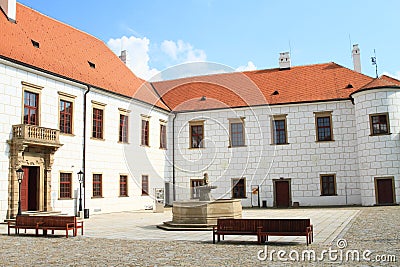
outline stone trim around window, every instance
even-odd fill
[[[21,115],[21,124],[25,124],[24,121],[24,112],[25,112],[24,108],[25,104],[24,99],[25,91],[35,94],[37,94],[38,99],[37,100],[37,123],[34,125],[40,126],[41,124],[41,103],[42,95],[41,97],[43,86],[40,86],[29,83],[23,81],[21,82],[22,86],[22,90],[21,107],[22,108]]]
[[[68,136],[74,136],[74,126],[75,114],[74,116],[75,110],[75,100],[76,96],[66,93],[59,91],[58,92],[59,96],[58,103],[58,129],[60,129],[60,134]],[[61,111],[60,107],[61,101],[63,101],[70,102],[72,107],[71,122],[71,133],[62,132],[61,129],[61,123],[60,125],[61,119]]]
[[[229,124],[229,148],[236,147],[245,147],[246,145],[246,138],[245,121],[245,117],[242,117],[238,118],[228,118]],[[242,126],[242,138],[239,144],[233,144],[232,137],[233,137],[232,126],[234,124],[241,124]]]
[[[390,127],[390,123],[389,114],[388,112],[385,113],[381,113],[369,114],[370,133],[370,136],[390,135],[391,135]],[[377,117],[378,116],[385,116],[386,122],[386,129],[388,129],[384,132],[376,133],[374,133],[373,121],[373,117]]]
[[[336,178],[336,174],[320,174],[320,190],[321,196],[337,196],[337,187]],[[333,177],[333,182],[332,180],[333,186],[333,192],[324,192],[324,188],[323,186],[326,182],[323,181],[325,177]],[[329,180],[327,183],[329,184]],[[329,191],[329,188],[328,189]]]
[[[314,112],[315,120],[316,138],[316,142],[332,142],[336,140],[334,140],[333,131],[333,126],[332,115],[332,111],[325,111],[321,112]],[[324,125],[319,126],[318,121],[319,118],[329,118],[329,133],[330,138],[321,136],[319,134],[319,129],[322,128],[328,128]]]
[[[193,121],[189,121],[189,149],[194,149],[205,148],[204,142],[205,138],[204,124],[205,120],[195,120]],[[192,127],[196,127],[197,126],[201,126],[202,128],[202,133],[200,143],[196,144],[193,141],[192,131]]]
[[[271,145],[285,145],[289,144],[288,141],[287,121],[287,114],[281,114],[277,115],[271,115]],[[284,121],[284,125],[285,139],[283,143],[282,140],[277,140],[275,133],[276,132],[275,125],[275,121]]]

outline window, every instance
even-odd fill
[[[24,91],[24,124],[39,125],[38,115],[39,111],[39,94],[27,91]]]
[[[166,137],[167,139],[166,133],[166,129],[167,129],[165,124],[163,123],[161,123],[160,126],[160,148],[162,149],[166,149],[167,147],[167,142]]]
[[[376,114],[370,115],[370,121],[371,131],[371,135],[375,135],[390,134],[389,119],[388,113],[383,113],[385,114]]]
[[[287,143],[286,116],[288,115],[274,115],[272,121],[272,139],[273,137],[272,143],[276,145],[287,144],[288,142]]]
[[[238,179],[232,179],[232,198],[246,198],[245,183],[245,178],[242,178]]]
[[[331,175],[322,175],[320,176],[321,184],[321,195],[324,196],[329,196],[336,195],[336,186],[335,175],[333,174],[329,174]]]
[[[141,138],[141,145],[144,146],[149,146],[149,117],[142,117],[142,121]]]
[[[102,197],[102,174],[93,174],[93,197]]]
[[[122,197],[126,197],[128,196],[127,183],[128,176],[126,175],[120,175],[120,196]]]
[[[319,113],[315,113],[317,136],[317,141],[333,141],[332,125],[332,121],[331,112],[323,112]]]
[[[230,147],[234,147],[243,146],[245,145],[244,124],[244,123],[243,119],[230,119]]]
[[[60,198],[63,199],[68,199],[72,198],[72,185],[71,187],[72,179],[72,174],[70,173],[60,173]]]
[[[144,196],[148,196],[149,194],[149,182],[148,175],[142,175],[142,195]]]
[[[204,146],[204,121],[194,121],[196,122],[191,122],[189,123],[190,131],[190,148],[203,148]]]
[[[93,122],[92,137],[95,138],[99,139],[103,139],[103,110],[101,109],[93,108]]]
[[[72,134],[72,122],[73,106],[72,102],[60,99],[60,112],[59,117],[60,121],[59,122],[60,132],[63,133],[68,134]]]
[[[119,142],[124,143],[128,143],[128,116],[126,115],[120,114],[120,118],[119,133]]]
[[[191,179],[190,183],[191,195],[191,199],[199,199],[200,197],[199,191],[197,187],[200,186],[204,185],[204,179]]]

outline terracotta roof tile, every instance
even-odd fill
[[[350,94],[373,80],[371,77],[359,73],[331,62],[330,63],[293,67],[286,70],[272,69],[232,73],[193,77],[152,83],[172,110],[179,111],[219,108],[226,106],[231,107],[270,104],[280,104],[319,101],[342,99],[348,99]],[[206,96],[206,101],[198,101],[202,96]]]
[[[154,95],[150,86],[142,85],[146,82],[135,76],[125,64],[110,50],[104,42],[90,35],[58,21],[46,16],[23,5],[17,3],[17,23],[9,22],[4,14],[0,14],[0,39],[0,57],[21,63],[70,79],[99,88],[130,97],[137,95],[139,100],[151,103],[157,103],[158,99]],[[33,47],[32,40],[39,43],[39,48]],[[163,103],[158,102],[162,108],[168,109]],[[95,63],[95,68],[90,67],[89,62]],[[141,94],[135,94],[141,86]],[[145,90],[151,90],[147,95]]]

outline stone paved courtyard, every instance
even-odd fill
[[[344,266],[399,266],[400,256],[400,206],[383,207],[315,208],[287,209],[245,209],[242,217],[278,217],[283,218],[310,217],[315,229],[315,242],[307,247],[304,238],[294,237],[271,237],[270,242],[265,245],[256,245],[256,237],[227,237],[224,242],[212,245],[212,233],[208,231],[191,231],[175,232],[159,230],[154,226],[172,218],[171,211],[167,209],[165,213],[133,212],[93,215],[85,223],[85,235],[66,239],[60,235],[46,238],[42,237],[6,235],[6,225],[0,225],[0,266],[7,266],[201,266],[264,266],[268,265],[281,266],[291,265],[306,266],[337,265]],[[360,261],[350,259],[346,262],[346,253],[357,249],[361,254]],[[315,251],[317,260],[300,259],[304,250]],[[280,261],[273,250],[287,252],[283,257],[287,262]],[[362,260],[362,253],[369,251],[366,256],[370,261]],[[331,257],[326,253],[321,256],[323,249],[331,252]],[[296,258],[296,251],[300,254],[298,262],[291,259]],[[340,244],[338,248],[337,239],[342,239]],[[383,259],[387,262],[379,262],[375,260]],[[265,250],[268,256],[264,261]],[[343,260],[340,265],[340,252]],[[319,263],[317,258],[324,258]]]

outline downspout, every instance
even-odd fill
[[[174,118],[173,116],[172,125],[172,166],[173,170],[172,174],[173,190],[173,201],[176,201],[176,187],[175,182],[176,184],[175,167],[175,124],[176,114],[177,113],[173,112]]]
[[[85,189],[86,173],[86,126],[87,116],[86,111],[87,113],[87,95],[90,91],[91,88],[90,85],[87,85],[87,89],[85,93],[84,92],[84,97],[83,110],[84,108],[83,115],[83,154],[82,156],[83,160],[82,164],[83,172],[83,208],[85,212],[86,206],[86,199],[85,195],[86,191]]]

